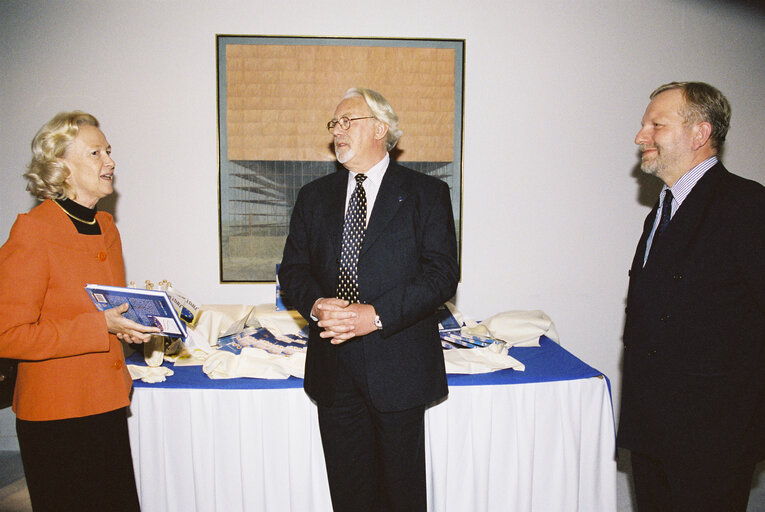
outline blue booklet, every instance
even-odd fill
[[[439,322],[439,331],[458,331],[461,329],[462,325],[453,315],[449,308],[444,304],[439,307],[436,312],[437,317]]]
[[[459,348],[470,348],[485,347],[492,344],[496,341],[493,339],[480,336],[462,334],[458,331],[440,331],[440,335],[442,347],[446,349]]]
[[[307,347],[307,333],[294,334],[276,335],[267,329],[262,327],[248,327],[241,331],[227,336],[219,337],[218,342],[221,350],[229,351],[235,354],[240,354],[243,348],[249,347],[253,347],[261,349],[273,354],[282,355],[290,355],[299,352],[305,352]]]
[[[181,321],[169,297],[165,291],[110,286],[104,285],[87,284],[85,289],[98,310],[102,311],[116,307],[126,302],[130,305],[128,311],[122,315],[138,323],[148,326],[158,327],[162,331],[157,335],[186,338],[187,334],[185,326]]]
[[[280,266],[280,264],[276,264],[275,291],[275,301],[276,311],[284,311],[297,309],[289,302],[289,300],[286,295],[281,289],[278,275]]]

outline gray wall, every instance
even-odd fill
[[[724,162],[733,171],[764,183],[765,15],[736,3],[677,0],[583,0],[568,2],[512,0],[436,0],[372,2],[305,1],[283,2],[247,1],[0,1],[0,238],[5,239],[16,214],[33,206],[22,178],[33,133],[58,110],[78,108],[94,113],[102,123],[117,163],[117,196],[113,206],[122,236],[129,281],[168,279],[200,303],[272,303],[274,285],[218,283],[217,144],[215,34],[235,34],[442,38],[466,38],[464,181],[463,278],[457,297],[458,307],[473,319],[512,309],[543,309],[555,321],[565,347],[609,376],[618,408],[621,334],[628,265],[658,184],[639,175],[634,138],[651,89],[670,80],[703,80],[718,86],[728,97],[735,109]],[[0,412],[0,448],[14,444],[10,412]]]

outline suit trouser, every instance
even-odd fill
[[[339,368],[335,391],[335,399],[332,407],[318,406],[319,422],[334,512],[383,511],[417,512],[426,510],[425,452],[424,433],[424,406],[397,412],[380,412],[372,406],[368,391],[361,339],[346,342],[339,352]]]
[[[724,463],[710,459],[669,463],[632,451],[631,456],[635,494],[638,512],[746,512],[748,500],[755,464],[749,461],[736,461],[727,468]]]
[[[32,506],[35,512],[73,511],[84,512],[134,512],[140,510],[133,469],[125,407],[110,412],[83,417],[48,421],[32,421],[16,420],[18,440]]]

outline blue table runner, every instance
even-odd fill
[[[584,379],[598,376],[603,374],[585,363],[548,338],[542,336],[539,347],[515,347],[510,349],[509,355],[523,363],[526,368],[523,372],[510,369],[481,374],[447,374],[448,386],[497,385],[532,383]],[[171,368],[175,373],[164,382],[151,384],[135,380],[134,387],[214,389],[272,389],[299,388],[303,386],[303,379],[292,377],[281,379],[240,378],[232,379],[210,379],[202,370],[202,366],[177,366],[171,363],[166,362],[162,365]],[[127,358],[128,364],[145,365],[143,357],[139,351]]]

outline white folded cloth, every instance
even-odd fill
[[[519,371],[525,371],[525,365],[512,357],[507,355],[507,349],[495,344],[484,347],[480,347],[469,349],[454,349],[444,350],[444,358],[446,366],[446,372],[453,374],[473,374],[488,373],[499,370],[510,368]]]
[[[142,349],[143,347],[144,360],[149,367],[160,367],[164,358],[164,346],[165,340],[163,336],[152,335],[149,342],[143,344]]]
[[[217,345],[219,336],[228,331],[237,332],[243,329],[254,307],[251,305],[201,305],[198,323],[194,326],[193,331],[198,334],[197,340],[201,338],[206,339],[209,346],[213,346]]]
[[[186,340],[186,346],[190,349],[198,349],[208,351],[207,347],[215,347],[218,343],[218,338],[226,334],[230,334],[242,331],[246,327],[265,327],[276,335],[287,334],[297,334],[305,327],[306,322],[297,311],[277,311],[272,303],[254,306],[250,305],[201,305],[198,323],[193,327],[188,328],[189,336]]]
[[[149,383],[165,382],[167,376],[171,376],[175,373],[170,368],[164,367],[152,367],[128,364],[127,367],[132,379],[134,380],[139,379],[144,382]]]
[[[187,336],[184,343],[188,352],[193,354],[198,351],[205,353],[210,353],[214,351],[215,347],[211,345],[210,340],[207,333],[204,332],[204,327],[202,331],[197,330],[197,327],[189,327],[187,329]],[[217,342],[217,336],[213,339]]]
[[[176,366],[202,366],[205,360],[206,360],[210,353],[214,352],[212,346],[209,350],[191,349],[185,349],[182,353],[170,356],[171,355],[165,355],[165,361],[173,363]]]
[[[247,323],[248,326],[257,326],[266,328],[275,335],[298,334],[307,324],[306,320],[296,311],[292,310],[276,310],[274,304],[264,304],[255,306]]]
[[[305,353],[297,353],[289,356],[273,354],[254,347],[246,347],[238,354],[222,350],[213,350],[219,336],[234,323],[265,327],[275,334],[296,334],[305,326],[305,321],[295,311],[276,311],[272,304],[254,306],[202,306],[198,324],[189,330],[186,346],[195,357],[175,363],[198,364],[203,361],[203,370],[210,378],[217,379],[247,377],[271,379],[283,379],[292,376],[304,378]],[[444,356],[447,373],[485,373],[510,368],[523,372],[526,366],[506,354],[510,346],[539,346],[539,337],[544,335],[555,341],[559,341],[558,333],[552,321],[543,311],[531,311],[508,311],[494,315],[479,323],[465,318],[461,334],[493,338],[501,342],[482,348],[444,350]],[[462,316],[452,304],[447,305],[459,323],[463,322]]]
[[[284,379],[292,376],[304,378],[305,353],[296,353],[288,356],[272,354],[255,347],[244,347],[239,355],[223,350],[218,350],[208,356],[203,365],[203,370],[211,379],[222,379],[244,377],[271,379]]]
[[[535,310],[533,311],[507,311],[491,316],[480,323],[470,320],[465,321],[466,325],[461,330],[462,334],[489,337],[503,341],[509,346],[539,346],[539,338],[543,335],[558,343],[559,337],[556,329],[551,319],[543,311]]]

